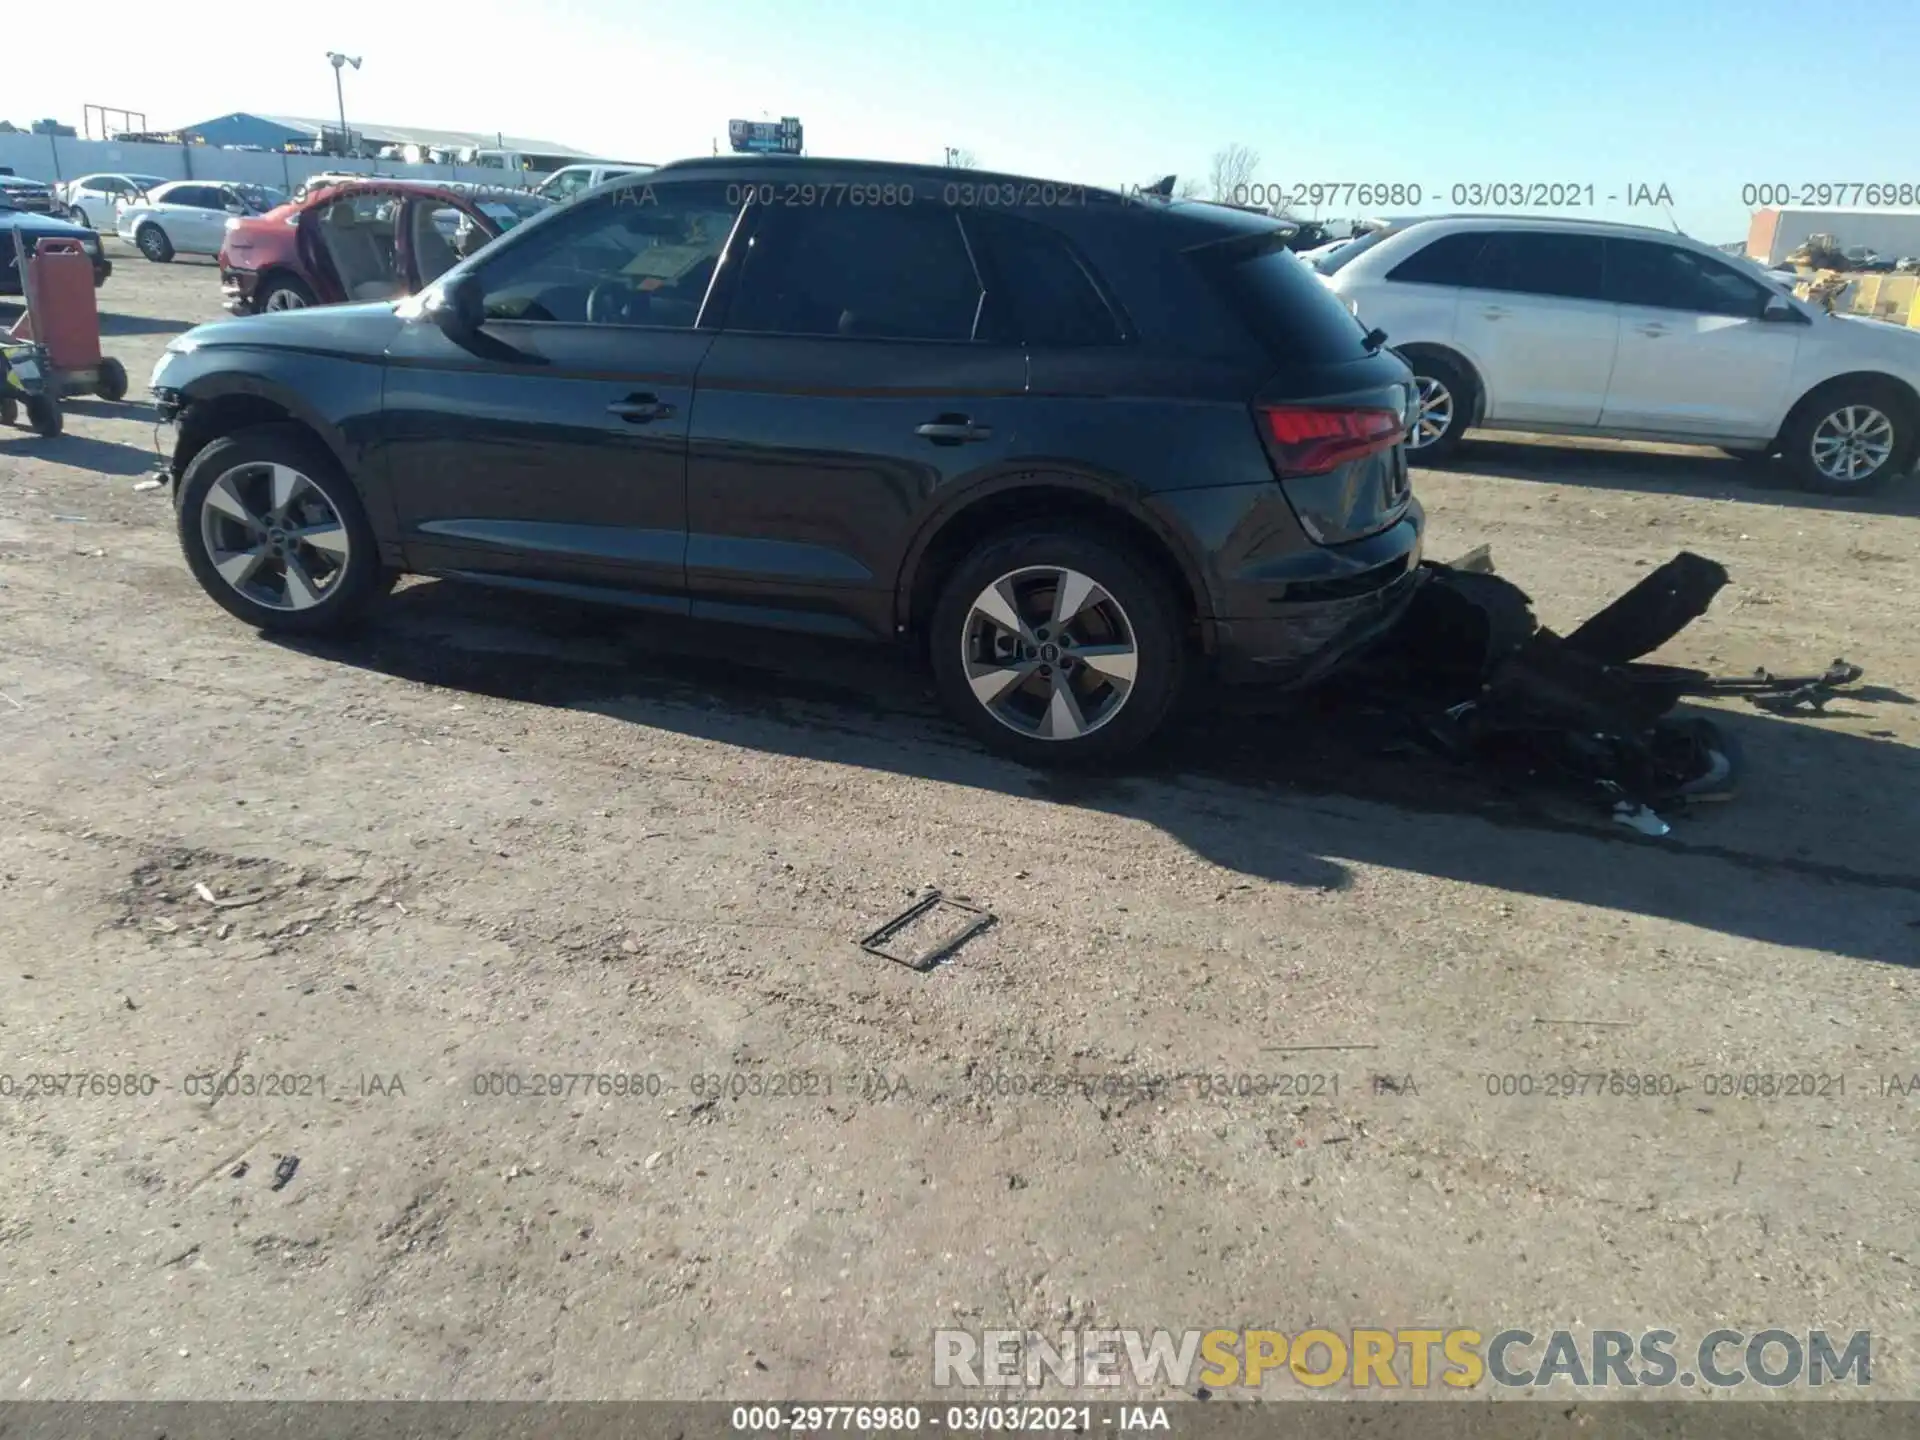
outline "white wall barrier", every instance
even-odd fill
[[[100,172],[126,172],[182,179],[251,183],[271,186],[291,193],[309,174],[348,171],[393,178],[453,180],[486,184],[527,183],[525,178],[499,170],[472,166],[422,165],[216,148],[86,140],[46,135],[17,133],[0,135],[0,163],[22,178],[52,182]]]

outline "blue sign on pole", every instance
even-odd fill
[[[801,154],[803,147],[803,133],[800,119],[793,117],[786,117],[777,122],[765,121],[730,120],[728,126],[730,146],[737,153],[772,154]]]

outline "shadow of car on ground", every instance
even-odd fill
[[[530,705],[561,707],[771,754],[909,775],[1150,823],[1218,866],[1270,881],[1336,891],[1349,885],[1354,865],[1377,866],[1676,921],[1710,931],[1901,965],[1920,964],[1920,753],[1887,737],[1845,733],[1830,722],[1720,706],[1711,711],[1748,757],[1747,792],[1727,803],[1676,815],[1671,837],[1647,840],[1613,823],[1600,811],[1481,770],[1448,763],[1311,695],[1281,704],[1199,688],[1186,723],[1152,754],[1118,775],[1039,772],[985,753],[941,712],[922,670],[893,650],[689,621],[658,621],[623,611],[425,580],[402,587],[351,640],[279,643],[367,670]]]

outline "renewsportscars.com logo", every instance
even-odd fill
[[[1854,1331],[1838,1346],[1827,1330],[1710,1331],[1690,1346],[1672,1329],[1531,1332],[1513,1327],[1491,1333],[1465,1328],[1358,1328],[1343,1332],[1318,1327],[1293,1334],[1264,1329],[1169,1332],[1118,1329],[1057,1332],[940,1330],[933,1333],[935,1387],[1179,1388],[1256,1389],[1275,1377],[1318,1389],[1343,1384],[1357,1390],[1471,1389],[1488,1383],[1509,1389],[1563,1384],[1580,1389],[1785,1387],[1871,1384],[1871,1332]]]

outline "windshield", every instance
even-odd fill
[[[237,184],[232,187],[248,207],[256,213],[263,213],[286,203],[287,197],[280,191],[272,187],[247,184]]]
[[[1340,242],[1334,247],[1318,255],[1309,262],[1320,275],[1331,275],[1390,235],[1398,232],[1390,228],[1383,228],[1348,242]]]

